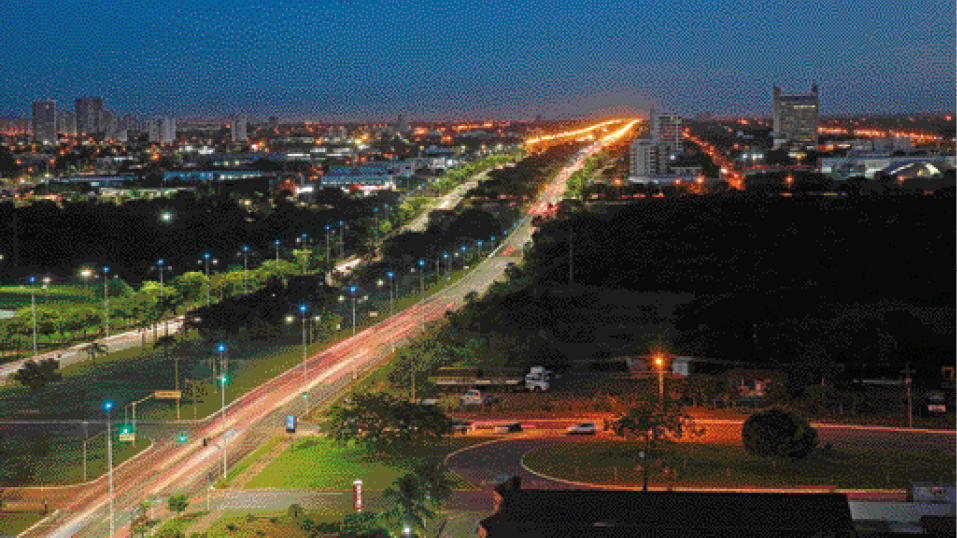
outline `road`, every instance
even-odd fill
[[[470,447],[449,456],[446,464],[476,486],[485,486],[515,474],[523,479],[523,487],[541,489],[567,489],[574,486],[544,478],[528,472],[520,463],[524,455],[536,449],[557,443],[584,442],[612,438],[605,432],[593,437],[571,437],[563,434],[564,427],[576,421],[532,419],[520,422],[528,432],[511,438],[507,437]],[[910,430],[902,428],[829,424],[815,424],[822,442],[831,442],[835,449],[870,447],[884,447],[892,456],[895,451],[928,449],[953,451],[955,447],[955,435],[953,431]],[[712,444],[741,444],[741,421],[704,419],[697,422],[708,432],[694,442]],[[848,493],[855,498],[867,498],[875,500],[898,500],[901,494],[878,491],[872,493],[862,492]]]
[[[89,343],[85,342],[65,349],[54,350],[38,354],[35,356],[0,365],[0,385],[12,382],[10,376],[20,369],[27,360],[41,360],[49,358],[59,358],[61,368],[84,361],[89,360],[89,354],[83,350]],[[96,342],[107,345],[110,352],[118,351],[142,345],[144,340],[144,334],[137,330],[132,330],[95,340]],[[182,322],[182,316],[178,316],[169,321],[169,332],[174,333],[180,329]],[[164,323],[157,328],[157,336],[165,334],[166,327]],[[153,331],[145,332],[145,341],[150,341]]]
[[[459,185],[440,199],[434,202],[433,206],[428,210],[419,215],[404,227],[402,231],[418,232],[422,232],[426,230],[429,220],[430,213],[435,210],[446,210],[456,208],[467,192],[473,188],[481,181],[487,178],[487,170],[472,177],[466,182]]]
[[[283,417],[303,412],[301,394],[305,392],[313,404],[330,399],[345,390],[354,376],[373,368],[389,355],[392,341],[403,342],[419,333],[427,322],[441,319],[445,312],[461,305],[469,292],[482,293],[497,279],[502,277],[506,266],[532,236],[531,216],[527,215],[515,226],[498,248],[473,270],[453,285],[438,292],[425,301],[308,358],[304,367],[296,367],[263,384],[230,404],[222,416],[216,416],[196,427],[189,443],[180,444],[167,437],[157,440],[152,450],[114,473],[114,506],[117,536],[128,536],[129,511],[144,497],[190,491],[205,491],[207,477],[221,469],[224,451],[229,462],[237,458],[241,444],[255,444],[282,431]],[[31,530],[28,536],[105,536],[110,534],[110,498],[108,480],[103,479],[86,488],[60,509],[58,515]],[[557,202],[564,191],[567,176],[582,166],[585,159],[607,143],[600,141],[583,152],[544,189],[539,199],[540,203]],[[204,448],[201,441],[203,437],[210,438],[212,445]]]

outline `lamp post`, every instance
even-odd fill
[[[307,377],[307,347],[306,324],[307,316],[306,318],[307,304],[301,304],[299,308],[302,320],[302,355],[303,359],[302,368],[302,379],[304,400],[305,406],[303,416],[305,416],[308,411],[308,400]]]
[[[28,278],[31,285],[31,305],[32,317],[33,339],[33,356],[37,355],[38,351],[37,340],[36,308],[35,293],[35,287],[36,277],[32,276]]]
[[[247,245],[243,245],[242,249],[243,263],[243,277],[244,295],[248,295],[248,284],[247,286],[248,278],[248,254],[249,248]]]
[[[278,271],[279,265],[279,258],[280,240],[276,239],[273,243],[274,244],[275,252],[275,260],[277,269]]]
[[[352,339],[350,345],[354,345],[354,340],[356,333],[356,303],[357,299],[356,295],[357,287],[353,285],[349,287],[349,291],[352,301]],[[353,359],[353,379],[357,380],[357,367]],[[340,295],[339,298],[340,302],[345,300],[345,297]]]
[[[220,377],[221,393],[221,417],[220,419],[222,435],[220,442],[221,442],[222,462],[222,475],[224,480],[227,478],[227,452],[225,422],[225,388],[228,378],[226,374],[222,374]]]
[[[103,267],[104,287],[104,321],[105,337],[109,338],[109,311],[108,290],[108,286],[110,267]]]
[[[330,248],[330,226],[326,224],[325,228],[325,232],[326,254],[325,258],[328,265],[331,260],[330,255],[331,257]]]
[[[88,440],[88,429],[89,421],[83,421],[82,424],[84,432],[83,451],[83,455],[84,459],[83,464],[83,468],[84,482],[88,481],[88,464],[87,466],[88,458],[87,446]]]
[[[657,355],[655,358],[655,365],[657,366],[659,383],[659,398],[661,403],[663,404],[664,398],[664,385],[663,381],[664,377],[664,361],[662,355]]]
[[[227,349],[224,343],[218,343],[216,349],[219,356],[219,362],[220,364],[219,369],[221,375],[228,375],[228,358],[225,354]]]
[[[378,236],[379,228],[378,213],[379,209],[377,207],[373,209],[375,221],[374,238],[375,236],[375,246],[374,248],[378,249]]]
[[[205,271],[206,283],[206,290],[207,306],[211,305],[210,293],[211,281],[210,283],[209,271],[210,255],[208,252],[203,254],[203,259]]]
[[[165,299],[164,277],[165,261],[164,259],[158,259],[157,264],[159,275],[159,280],[161,292],[161,298]],[[166,336],[169,336],[169,325],[168,318],[165,322],[165,330]]]
[[[340,233],[340,258],[344,258],[344,221],[339,221]]]
[[[107,416],[107,437],[108,459],[109,486],[110,502],[110,537],[114,536],[115,532],[114,492],[112,453],[111,411],[113,405],[113,401],[105,401],[104,406]]]

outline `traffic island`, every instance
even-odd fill
[[[943,476],[953,480],[955,469],[955,454],[953,450],[898,450],[891,453],[882,447],[859,449],[838,449],[827,455],[817,452],[804,460],[790,461],[777,461],[749,456],[740,445],[702,445],[694,443],[675,443],[666,450],[640,458],[642,447],[636,442],[617,440],[595,440],[587,443],[556,443],[531,451],[523,456],[522,465],[527,471],[548,479],[602,488],[643,488],[647,476],[648,487],[655,489],[800,490],[856,492],[855,496],[866,495],[871,492],[887,500],[902,498],[910,481],[921,479],[936,480]]]

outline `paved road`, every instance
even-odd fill
[[[221,468],[223,453],[232,462],[241,451],[239,447],[259,444],[264,439],[281,431],[284,416],[302,412],[301,392],[308,391],[310,403],[326,401],[345,390],[355,374],[373,368],[388,356],[391,342],[401,342],[413,337],[421,331],[425,322],[441,319],[445,312],[462,304],[465,295],[472,291],[483,292],[496,278],[500,278],[509,259],[493,253],[459,281],[430,297],[424,302],[381,322],[377,325],[308,358],[306,368],[296,367],[267,382],[230,404],[224,416],[213,417],[197,427],[192,442],[182,445],[168,439],[157,440],[155,449],[114,474],[114,502],[118,535],[127,536],[128,512],[143,496],[188,491],[204,490],[207,477]],[[105,479],[79,493],[53,518],[33,530],[28,536],[104,536],[110,533],[110,495]],[[598,143],[582,154],[545,190],[541,198],[543,202],[557,201],[564,189],[567,176],[580,168],[586,157],[599,149],[602,144]],[[532,233],[529,216],[522,220],[505,239],[499,249],[520,251]],[[209,437],[215,446],[203,448],[199,439]]]
[[[422,213],[404,227],[402,231],[423,232],[427,227],[431,212],[435,210],[446,210],[456,208],[466,193],[473,188],[481,181],[487,178],[487,171],[474,176],[468,181],[459,185],[440,199],[436,201],[428,211]]]
[[[0,365],[0,385],[13,382],[10,378],[27,360],[40,360],[50,358],[59,358],[61,368],[84,361],[89,360],[89,354],[82,350],[89,342],[75,345],[68,348],[48,351],[35,356]],[[102,344],[106,344],[111,352],[118,351],[142,345],[144,340],[149,343],[153,338],[153,331],[149,330],[144,333],[137,330],[133,330],[113,335],[107,338],[101,338],[94,341]],[[168,321],[170,333],[178,331],[182,323],[182,315]],[[157,337],[166,333],[165,324],[159,326],[156,333]]]

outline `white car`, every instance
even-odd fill
[[[566,428],[566,433],[569,435],[594,435],[598,432],[598,428],[596,424],[591,422],[583,422]]]

